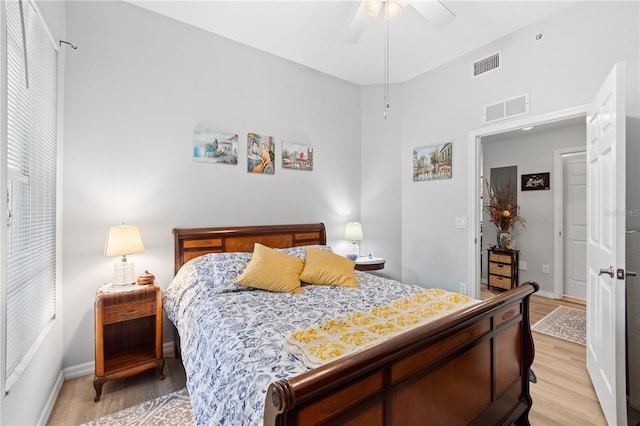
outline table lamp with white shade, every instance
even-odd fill
[[[137,226],[127,225],[123,224],[119,226],[112,226],[109,230],[105,248],[105,256],[122,256],[121,261],[116,263],[114,269],[114,278],[113,285],[126,285],[135,283],[134,264],[127,261],[127,255],[142,252],[144,251],[143,243]]]
[[[346,256],[348,258],[355,261],[359,256],[360,249],[358,241],[363,240],[363,233],[361,224],[357,222],[350,222],[346,224],[345,230],[344,239],[352,241],[352,244],[349,251]]]

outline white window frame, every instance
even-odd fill
[[[57,261],[58,251],[56,237],[58,220],[57,207],[54,211],[52,220],[54,237],[53,250],[54,259],[53,306],[53,313],[50,319],[38,331],[37,335],[27,351],[22,354],[21,359],[17,364],[10,375],[7,375],[7,358],[6,354],[7,340],[7,247],[7,204],[8,167],[7,163],[8,147],[8,116],[7,112],[8,98],[7,77],[1,79],[0,86],[0,186],[2,190],[0,198],[0,247],[0,316],[2,323],[0,330],[0,339],[2,346],[0,353],[0,387],[5,395],[18,379],[37,351],[54,324],[58,307],[55,301],[58,284]],[[58,53],[59,49],[35,1],[31,0],[22,0],[23,9],[29,8],[35,13],[45,37],[51,43],[51,47],[55,52],[56,82],[55,120],[55,156],[54,161],[56,185],[54,189],[54,203],[57,204],[58,182],[59,177],[58,162],[59,148],[57,147],[59,114],[60,110],[58,99],[60,79],[58,75],[59,61]],[[2,76],[8,76],[7,49],[7,39],[5,38],[7,30],[6,2],[2,1],[0,8],[0,68]]]

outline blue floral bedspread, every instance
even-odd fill
[[[265,398],[269,384],[279,379],[292,377],[311,369],[286,349],[285,339],[292,333],[323,321],[385,305],[394,300],[423,291],[422,287],[408,285],[355,270],[359,285],[357,289],[340,287],[303,285],[302,294],[276,293],[235,285],[234,281],[245,268],[251,257],[251,253],[221,253],[205,255],[192,260],[184,265],[164,293],[163,300],[165,312],[177,328],[181,339],[182,357],[187,376],[187,385],[197,425],[213,425],[226,424],[237,425],[262,424]],[[300,247],[283,251],[303,258],[305,252]]]

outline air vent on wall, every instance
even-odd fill
[[[529,93],[523,95],[484,106],[484,122],[488,123],[525,114],[529,113]]]
[[[493,70],[500,68],[502,64],[501,51],[499,51],[487,57],[478,60],[473,63],[473,70],[472,70],[474,78]]]

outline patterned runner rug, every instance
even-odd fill
[[[586,312],[581,310],[560,306],[533,325],[532,330],[555,337],[583,345],[586,345]]]
[[[84,424],[83,426],[143,426],[154,425],[159,426],[190,425],[194,425],[192,406],[186,388],[167,395],[154,399],[118,412]]]

